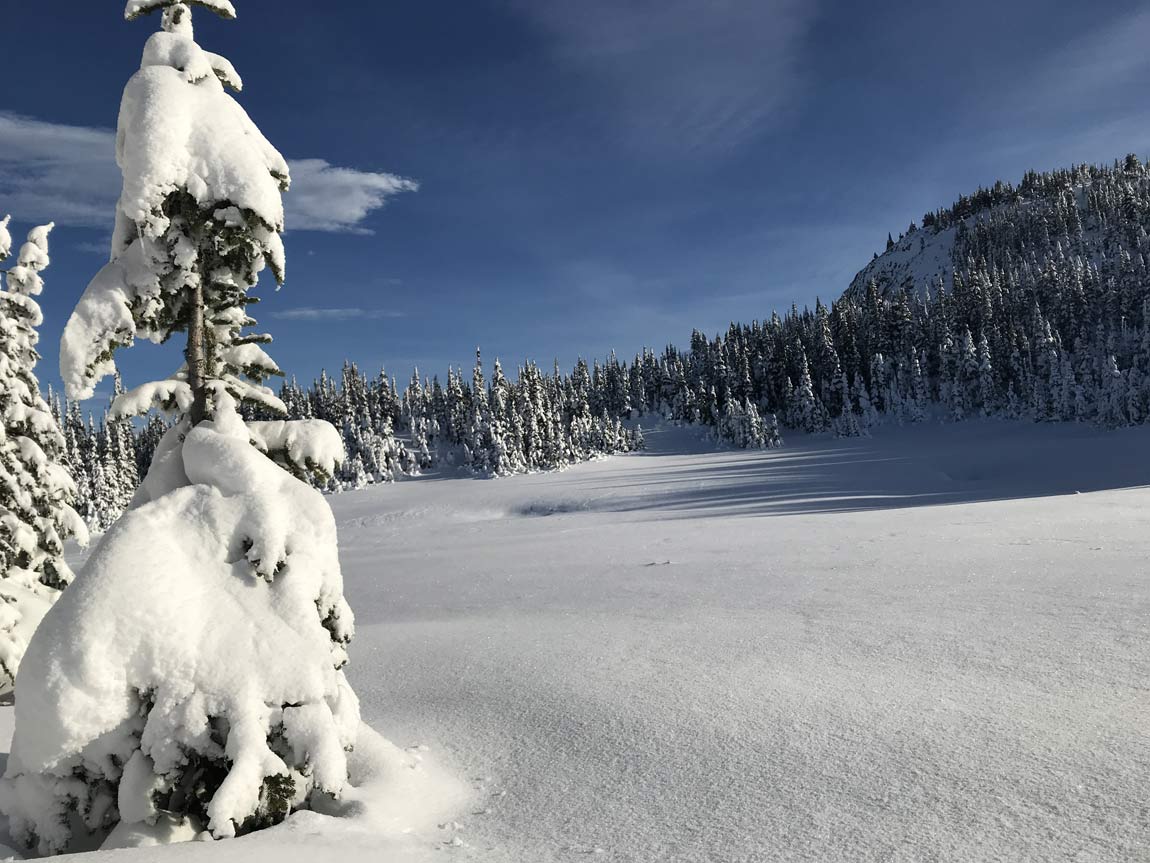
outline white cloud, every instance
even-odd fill
[[[298,307],[273,312],[271,317],[286,320],[327,321],[340,321],[360,319],[376,320],[383,319],[396,319],[406,317],[406,313],[400,311],[383,309]]]
[[[52,219],[61,224],[90,227],[110,227],[112,219],[112,210],[119,192],[120,174],[114,160],[114,133],[107,130],[56,124],[0,113],[0,207],[23,221]]]
[[[593,86],[592,101],[607,111],[606,121],[642,150],[679,154],[728,150],[744,144],[768,127],[791,102],[801,85],[799,64],[803,40],[816,15],[815,0],[639,0],[581,0],[510,0],[524,15],[551,36],[558,60],[577,70]]]
[[[357,228],[371,212],[383,207],[388,198],[401,192],[418,190],[418,183],[391,174],[366,172],[333,166],[321,159],[292,160],[291,167],[293,184],[291,192],[286,198],[288,224],[292,229],[326,231],[340,231]]]
[[[111,130],[52,123],[0,112],[0,208],[24,221],[53,219],[61,225],[108,228],[120,187],[120,174],[114,160],[114,134]],[[321,159],[292,160],[293,189],[285,198],[287,225],[290,230],[369,233],[362,223],[394,194],[418,189],[417,183],[391,174],[336,167]]]

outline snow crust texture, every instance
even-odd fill
[[[785,449],[717,452],[685,430],[647,429],[648,452],[495,483],[431,479],[334,497],[349,598],[358,615],[351,677],[367,719],[398,739],[450,750],[458,770],[480,788],[481,799],[442,831],[463,859],[544,863],[587,859],[647,863],[1095,861],[1113,863],[1145,859],[1150,837],[1145,811],[1150,742],[1146,732],[1146,670],[1150,665],[1150,584],[1146,577],[1150,428],[1103,432],[1083,426],[971,421],[877,430],[872,438],[840,440],[790,433]]]
[[[348,777],[346,751],[354,746],[359,725],[359,705],[342,672],[354,621],[343,595],[334,519],[324,497],[280,468],[252,446],[248,429],[229,407],[226,395],[217,394],[217,419],[191,429],[179,424],[166,435],[132,509],[106,534],[69,590],[49,612],[29,647],[17,684],[16,731],[0,798],[15,838],[43,853],[65,851],[80,833],[100,835],[115,824],[156,824],[167,801],[175,811],[188,810],[187,795],[202,797],[202,826],[217,837],[227,837],[321,795],[340,796]]]

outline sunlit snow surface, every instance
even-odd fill
[[[585,859],[633,861],[1144,860],[1150,846],[1150,571],[1150,428],[1104,433],[1083,427],[973,422],[880,432],[862,441],[790,438],[786,449],[763,453],[717,452],[685,431],[649,431],[650,453],[610,459],[556,474],[487,481],[433,477],[331,498],[340,528],[346,594],[358,617],[349,675],[368,721],[407,753],[389,750],[397,779],[385,804],[341,820],[308,813],[258,838],[102,855],[123,860],[364,861],[473,859],[527,863]]]

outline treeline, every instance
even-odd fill
[[[531,361],[520,367],[513,381],[506,376],[498,359],[494,362],[490,383],[486,378],[479,352],[469,382],[458,369],[449,369],[446,381],[421,379],[417,369],[400,396],[396,381],[383,372],[371,379],[351,363],[345,363],[338,383],[325,373],[307,389],[292,380],[279,393],[290,418],[326,420],[342,432],[347,459],[327,487],[334,491],[392,480],[437,466],[455,466],[490,476],[559,469],[581,461],[642,448],[642,429],[623,426],[630,412],[613,409],[604,404],[584,362],[580,362],[572,373],[545,375]]]
[[[1083,164],[1071,168],[1047,172],[1028,171],[1018,186],[1000,180],[988,188],[981,188],[971,195],[961,196],[951,206],[923,215],[923,228],[941,230],[974,217],[979,217],[996,208],[1009,208],[1019,206],[1056,205],[1065,198],[1065,192],[1079,190],[1105,198],[1115,194],[1134,202],[1139,196],[1137,189],[1132,186],[1144,178],[1145,167],[1135,154],[1130,155],[1108,167]],[[1087,208],[1092,216],[1103,216],[1108,208],[1087,203]]]
[[[437,377],[422,381],[416,373],[400,395],[396,381],[384,372],[370,378],[348,361],[337,381],[325,372],[306,389],[293,380],[278,392],[290,419],[319,419],[329,422],[342,434],[346,458],[331,477],[309,477],[318,487],[328,491],[342,491],[395,480],[434,468],[457,468],[488,476],[561,469],[577,462],[644,448],[643,432],[639,424],[623,423],[633,412],[607,407],[602,395],[601,368],[596,364],[595,380],[582,360],[570,374],[544,374],[530,361],[518,369],[515,380],[508,380],[497,360],[488,383],[479,355],[469,381],[457,370],[449,369],[445,385]],[[48,391],[48,402],[65,439],[64,460],[76,483],[76,510],[93,529],[104,530],[127,508],[169,424],[154,414],[143,427],[113,416],[107,407],[98,417]],[[279,418],[249,410],[248,420]],[[113,398],[123,392],[118,377]]]

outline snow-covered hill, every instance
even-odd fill
[[[881,295],[890,295],[904,288],[912,295],[934,286],[941,280],[947,287],[951,286],[954,267],[953,255],[956,229],[952,227],[939,231],[920,229],[897,240],[892,247],[868,263],[853,279],[847,293],[856,298],[864,297],[868,283],[874,279]]]
[[[542,863],[595,857],[613,861],[1135,860],[1150,847],[1145,778],[1150,772],[1145,674],[1150,664],[1150,536],[1144,521],[1150,502],[1150,428],[1103,433],[1084,426],[975,422],[883,430],[870,439],[793,438],[782,451],[718,453],[683,430],[653,432],[650,452],[582,465],[564,472],[491,481],[429,478],[334,497],[349,598],[359,621],[349,673],[369,722],[421,764],[397,769],[412,774],[384,806],[348,820],[303,813],[279,828],[241,840],[99,855],[100,860],[338,861],[481,860]]]
[[[911,294],[922,293],[942,281],[948,290],[953,284],[953,271],[973,266],[1009,269],[1025,264],[1040,267],[1047,261],[1073,255],[1100,266],[1123,251],[1133,255],[1150,251],[1146,233],[1150,225],[1150,171],[1137,158],[1131,156],[1108,167],[1083,166],[1041,174],[1030,172],[1017,187],[1000,182],[925,217],[921,227],[914,226],[864,267],[854,278],[846,294],[861,300],[871,279],[888,296],[905,288]]]

